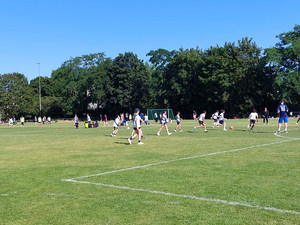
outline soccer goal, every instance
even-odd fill
[[[154,114],[157,113],[158,119],[159,119],[160,112],[161,113],[165,111],[167,112],[168,119],[169,118],[171,118],[169,119],[174,120],[174,116],[173,111],[172,109],[147,109],[147,113],[149,121],[150,120],[155,120]]]

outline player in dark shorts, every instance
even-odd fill
[[[179,129],[179,132],[182,132],[180,121],[181,120],[180,116],[180,112],[177,112],[177,115],[175,117],[177,124],[176,129],[175,127],[174,132],[177,132],[177,129]]]
[[[268,125],[269,111],[268,112],[267,108],[266,106],[263,114],[263,124],[267,123],[266,124]]]

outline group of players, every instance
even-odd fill
[[[130,138],[128,138],[128,143],[131,144],[133,139],[138,135],[138,144],[143,145],[144,143],[140,140],[144,138],[143,136],[143,132],[141,127],[142,119],[139,114],[141,109],[136,108],[133,118],[133,129]],[[280,133],[282,123],[284,123],[284,130],[287,134],[288,114],[288,107],[285,105],[283,99],[277,109],[277,113],[279,114],[278,127],[277,131],[274,133]],[[226,110],[221,110],[220,114],[218,110],[211,117],[214,121],[212,127],[216,127],[223,126],[223,130],[226,131],[226,124],[224,115]],[[165,111],[160,114],[161,126],[156,134],[159,136],[162,129],[165,128],[168,135],[170,135],[173,133],[170,133],[167,124],[169,120],[167,116],[167,112]],[[200,116],[194,119],[199,121],[199,125],[194,127],[194,132],[198,128],[204,128],[204,132],[208,132],[206,125],[205,119],[206,115],[206,110]],[[250,113],[249,118],[250,123],[247,127],[252,131],[255,125],[255,123],[258,119],[258,115],[255,109]],[[114,129],[111,135],[112,137],[116,135],[118,131],[118,127],[120,124],[120,118],[121,117],[117,116],[114,121],[113,127]],[[175,127],[174,132],[178,132],[176,131],[182,132],[180,121],[181,121],[180,112],[177,112],[175,117],[177,124],[176,129]],[[264,121],[268,122],[269,113],[265,107],[265,111],[263,117]]]
[[[138,142],[139,146],[145,144],[140,140],[144,138],[143,136],[143,132],[141,126],[142,122],[142,118],[140,116],[140,109],[136,108],[135,111],[133,118],[133,129],[130,138],[128,138],[128,143],[131,144],[133,139],[137,136],[138,136]],[[226,125],[224,116],[225,110],[221,110],[221,112],[219,116],[219,111],[217,111],[213,114],[212,118],[214,119],[214,123],[213,127],[215,126],[219,126],[219,125],[224,127],[224,130],[226,130]],[[161,126],[157,132],[157,136],[160,136],[160,132],[161,132],[163,128],[165,128],[168,135],[172,135],[172,134],[169,130],[167,124],[169,120],[167,116],[167,112],[165,111],[160,114],[160,118]],[[206,110],[195,120],[199,120],[199,125],[196,127],[194,127],[195,132],[197,128],[199,128],[204,127],[204,131],[207,132],[205,118],[206,114]],[[116,136],[116,135],[118,131],[118,127],[120,124],[120,117],[117,115],[114,121],[113,126],[114,130],[111,134],[112,137]],[[182,133],[180,112],[177,112],[176,116],[175,117],[177,125],[174,130],[174,132],[177,132],[177,130]]]
[[[284,124],[284,132],[287,133],[288,133],[287,126],[288,128],[288,108],[286,104],[284,104],[284,100],[283,99],[280,103],[280,104],[277,109],[277,112],[279,116],[278,124],[278,128],[276,132],[274,133],[279,133],[281,132],[281,128],[283,122]],[[255,109],[254,109],[252,113],[250,113],[249,117],[250,123],[248,126],[248,128],[252,131],[255,125],[255,122],[258,121],[258,115]],[[269,113],[266,107],[263,116],[263,123],[265,123],[266,122],[268,124]]]

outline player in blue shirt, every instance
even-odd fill
[[[283,100],[282,100],[280,105],[278,106],[277,111],[277,112],[279,115],[278,128],[277,133],[279,133],[281,128],[281,125],[284,121],[284,125],[285,133],[289,133],[287,132],[288,116],[288,109],[287,105],[285,105]]]

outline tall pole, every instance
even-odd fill
[[[40,117],[42,116],[41,113],[41,92],[40,77],[40,64],[38,61],[37,65],[38,63],[38,67],[39,79],[39,103]]]

